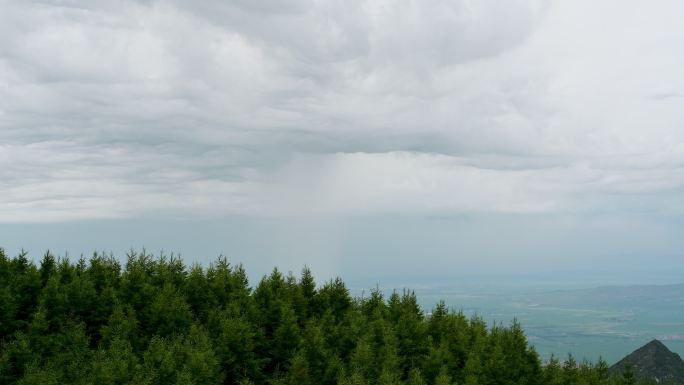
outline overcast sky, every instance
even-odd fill
[[[684,217],[684,7],[683,1],[566,0],[340,1],[281,0],[183,1],[0,1],[0,243],[11,255],[23,247],[38,256],[48,248],[71,255],[106,249],[120,254],[131,246],[181,252],[190,260],[207,261],[222,253],[260,272],[275,264],[296,270],[306,262],[325,274],[401,274],[448,275],[450,271],[480,271],[493,262],[504,271],[588,269],[601,259],[606,267],[618,263],[636,269],[655,266],[682,272]]]

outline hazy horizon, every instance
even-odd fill
[[[133,223],[123,220],[93,221],[53,224],[0,224],[0,232],[10,239],[1,245],[9,256],[16,256],[22,249],[37,263],[48,249],[53,255],[75,260],[81,257],[89,258],[94,252],[111,254],[124,263],[129,251],[139,252],[144,249],[154,256],[173,254],[182,257],[187,266],[196,263],[206,266],[223,255],[233,264],[242,264],[246,269],[252,286],[275,268],[298,275],[304,266],[309,266],[321,281],[340,276],[355,289],[369,289],[379,285],[388,289],[451,287],[536,288],[547,289],[586,288],[615,285],[663,285],[684,283],[681,273],[683,263],[676,254],[668,254],[658,251],[646,255],[629,251],[629,244],[607,251],[593,248],[601,239],[586,239],[582,249],[572,248],[568,245],[561,250],[547,243],[515,247],[510,240],[520,239],[519,234],[509,235],[509,242],[492,245],[483,240],[483,247],[464,248],[457,237],[447,239],[452,233],[445,219],[423,219],[409,224],[423,228],[428,224],[443,231],[441,237],[421,238],[411,234],[414,229],[405,222],[392,228],[378,225],[379,219],[365,219],[361,228],[357,219],[344,225],[337,222],[333,229],[311,223],[298,229],[290,228],[291,221],[241,219],[233,221],[212,221],[140,220]],[[454,246],[439,254],[423,249],[426,244],[440,242]],[[497,262],[496,249],[507,248],[511,259]],[[544,258],[545,253],[557,253],[557,259],[550,261]],[[651,258],[663,262],[644,265],[641,261]],[[514,221],[508,225],[510,231],[518,223]],[[387,248],[388,238],[397,240]],[[473,236],[472,229],[466,235]]]

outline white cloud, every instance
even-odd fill
[[[0,6],[0,222],[148,216],[271,215],[330,215],[387,212],[521,212],[667,210],[681,213],[684,155],[683,96],[684,31],[678,18],[684,7],[678,0],[654,3],[569,1],[380,1],[184,2],[179,0],[142,2],[2,2]]]

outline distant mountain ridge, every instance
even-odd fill
[[[631,353],[615,364],[608,370],[613,374],[622,374],[626,369],[630,364],[636,378],[641,379],[654,379],[659,383],[671,383],[684,385],[684,362],[679,355],[671,351],[659,340],[653,340]]]

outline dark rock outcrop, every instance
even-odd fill
[[[635,376],[638,379],[654,379],[659,383],[663,384],[671,383],[684,385],[684,362],[678,354],[671,352],[661,341],[654,340],[636,350],[612,366],[609,370],[611,374],[620,375],[626,370],[627,366],[631,366]]]

